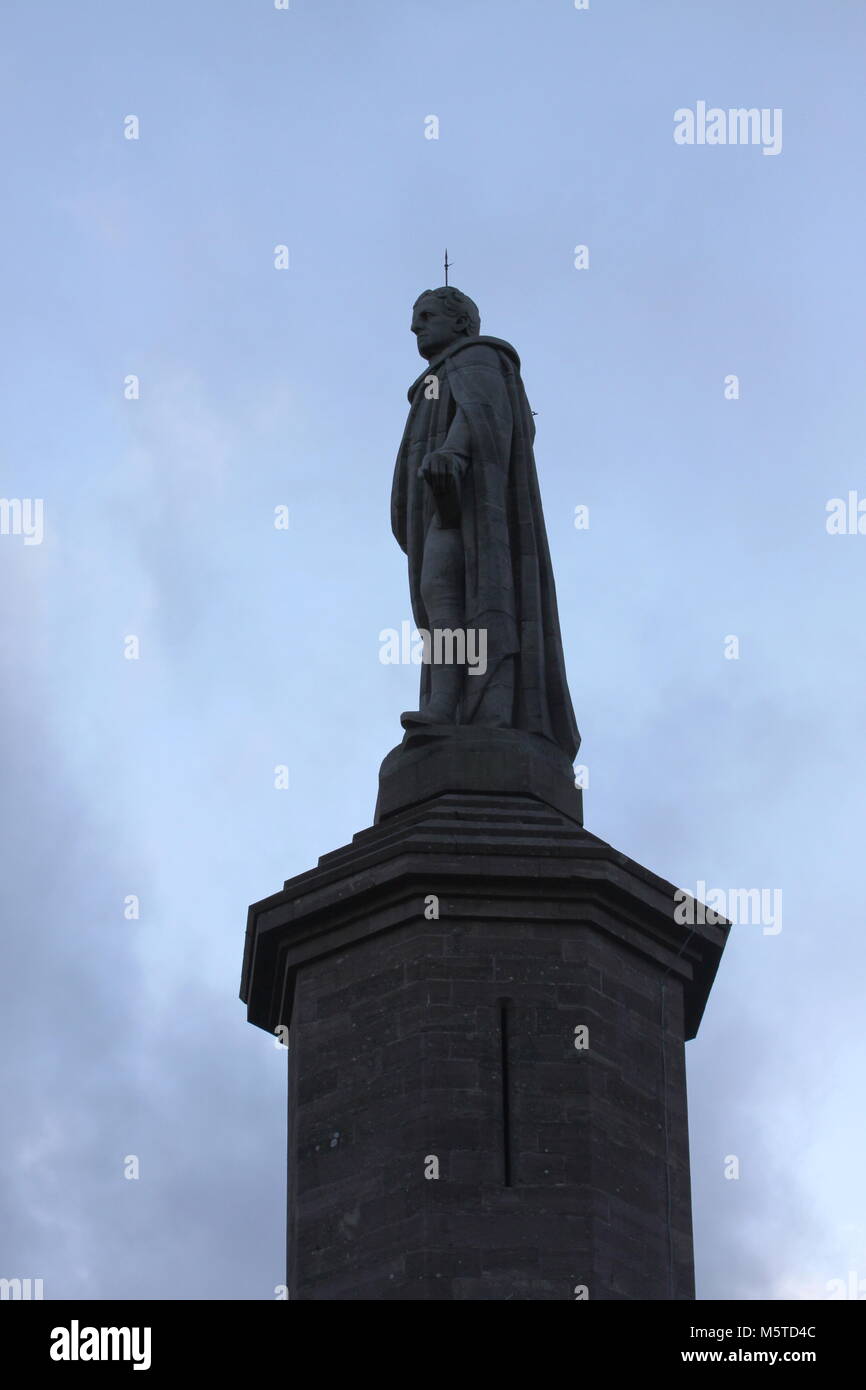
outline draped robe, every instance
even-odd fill
[[[425,455],[448,446],[449,430],[460,446],[460,522],[465,564],[465,628],[487,631],[487,671],[466,678],[457,722],[471,725],[486,684],[507,658],[512,657],[513,701],[511,726],[553,740],[574,760],[580,742],[566,677],[554,583],[533,452],[535,424],[521,380],[519,356],[511,345],[495,337],[462,338],[432,360],[409,389],[410,410],[394,471],[391,504],[392,531],[407,557],[413,616],[418,629],[429,631],[430,625],[421,594],[421,574],[425,537],[437,509],[430,486],[416,475]],[[429,665],[421,666],[422,706],[430,684]]]

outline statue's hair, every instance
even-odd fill
[[[443,312],[454,318],[464,315],[468,318],[468,336],[477,337],[480,333],[480,313],[477,306],[471,298],[452,285],[423,291],[416,301],[416,305],[426,298],[432,298],[438,301]]]

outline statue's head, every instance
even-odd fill
[[[478,308],[470,298],[454,287],[449,286],[431,290],[426,290],[418,297],[413,308],[411,330],[416,336],[419,353],[429,361],[462,337],[477,337],[480,332],[480,316]]]

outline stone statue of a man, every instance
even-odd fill
[[[453,286],[424,291],[414,305],[411,329],[428,366],[409,389],[410,410],[394,473],[391,507],[393,533],[407,556],[413,616],[420,633],[429,635],[421,677],[420,710],[401,716],[405,728],[464,725],[525,730],[553,741],[573,760],[580,742],[566,679],[554,585],[533,454],[534,422],[521,380],[518,354],[507,341],[480,335],[480,315],[475,303]]]

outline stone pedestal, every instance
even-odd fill
[[[375,823],[447,792],[481,793],[485,795],[530,796],[561,812],[581,826],[583,822],[582,792],[575,787],[572,764],[563,751],[547,739],[516,730],[435,725],[405,733],[402,743],[390,752],[381,765]]]
[[[677,924],[673,887],[583,829],[573,788],[544,786],[551,769],[527,752],[521,773],[526,791],[476,789],[483,766],[453,760],[427,799],[403,748],[383,765],[378,823],[250,909],[242,989],[250,1021],[268,1031],[290,1026],[288,1280],[291,1299],[548,1300],[599,1299],[689,1299],[694,1297],[684,1045],[697,1029],[725,940],[726,928]]]

